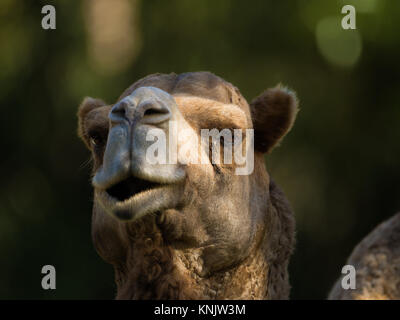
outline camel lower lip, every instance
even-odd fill
[[[158,186],[135,193],[132,194],[127,197],[122,199],[114,196],[109,193],[108,189],[103,191],[101,191],[101,197],[107,201],[107,203],[111,203],[114,205],[119,206],[123,206],[130,203],[135,202],[139,199],[145,199],[152,196],[151,195],[157,190],[157,191],[162,189],[168,186],[169,185],[163,185],[159,184]]]

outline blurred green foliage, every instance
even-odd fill
[[[112,269],[97,256],[90,238],[91,199],[89,154],[76,136],[76,109],[85,95],[99,97],[111,103],[134,81],[148,74],[209,70],[231,82],[250,100],[265,89],[281,82],[295,90],[299,96],[301,109],[295,126],[282,145],[266,159],[268,170],[285,191],[295,210],[297,222],[297,249],[290,266],[292,298],[325,298],[352,249],[373,227],[400,209],[400,58],[399,16],[400,2],[387,0],[331,1],[304,0],[294,1],[202,1],[129,1],[135,20],[134,27],[125,34],[136,34],[136,51],[123,69],[111,71],[93,62],[90,56],[88,22],[84,1],[25,1],[2,0],[0,4],[0,103],[1,107],[0,252],[0,299],[112,299],[115,290]],[[357,10],[357,30],[340,30],[341,9],[344,4],[354,4]],[[57,288],[54,292],[41,290],[41,267],[51,263],[57,270]],[[41,27],[41,7],[52,3],[57,9],[57,29],[44,31]],[[359,56],[345,66],[335,63],[337,54],[339,61],[360,49]]]

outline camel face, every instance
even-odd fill
[[[268,222],[271,218],[270,180],[264,166],[263,154],[270,151],[291,127],[297,107],[294,95],[282,89],[273,89],[260,96],[249,106],[237,89],[220,78],[205,72],[178,75],[152,75],[138,81],[125,91],[115,104],[109,106],[100,100],[86,98],[79,109],[79,134],[92,153],[94,198],[92,230],[96,248],[101,256],[120,270],[129,267],[122,262],[133,258],[139,264],[147,260],[149,255],[141,254],[148,239],[161,250],[172,250],[169,261],[183,278],[208,277],[239,264],[265,245]],[[216,142],[208,135],[203,135],[204,130],[217,132],[221,140]],[[236,170],[244,167],[251,169],[243,171]],[[235,152],[246,157],[235,157]],[[249,148],[251,156],[246,158]]]

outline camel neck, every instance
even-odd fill
[[[201,249],[176,249],[164,241],[161,233],[156,227],[151,230],[144,225],[135,229],[135,238],[128,253],[125,265],[115,266],[117,289],[117,299],[266,299],[271,297],[268,286],[272,286],[267,276],[271,273],[267,258],[266,241],[262,241],[258,247],[253,249],[249,256],[241,262],[229,268],[203,275],[199,271],[201,263]],[[270,290],[277,290],[273,285]],[[141,237],[137,232],[141,230]]]

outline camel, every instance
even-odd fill
[[[292,210],[284,194],[270,176],[265,167],[264,158],[278,145],[293,126],[298,109],[298,103],[295,93],[281,86],[266,90],[248,104],[237,88],[221,78],[206,71],[180,74],[153,74],[135,82],[111,106],[99,99],[85,98],[78,109],[78,134],[92,154],[92,181],[94,196],[92,218],[92,240],[100,256],[114,267],[118,299],[288,299],[290,291],[288,264],[295,245],[295,223]],[[329,299],[400,299],[400,213],[378,227],[357,246],[347,262],[357,269],[357,289],[344,291],[339,278],[329,295]],[[254,149],[252,170],[247,174],[236,174],[241,165],[236,158],[233,162],[213,161],[214,145],[201,136],[201,129],[240,130],[244,137],[239,144],[239,150],[247,150],[248,145]],[[175,148],[168,148],[168,159],[172,149],[183,151],[174,156],[176,162],[160,163],[148,163],[147,152],[155,142],[147,137],[155,130],[164,134],[170,146],[172,140]],[[227,135],[216,154],[224,155],[232,142]],[[199,163],[192,161],[195,154],[206,160]],[[169,125],[173,122],[178,125],[176,131]],[[198,145],[199,140],[207,143]]]
[[[329,295],[329,299],[336,300],[400,300],[400,213],[398,213],[378,226],[357,245],[351,254],[346,264],[354,266],[356,273],[356,288],[353,290],[344,290],[341,285],[342,279],[338,278]]]
[[[290,288],[287,266],[295,244],[295,224],[292,210],[285,196],[266,170],[264,159],[292,128],[298,109],[296,94],[280,85],[265,91],[248,104],[237,88],[209,71],[178,74],[154,74],[137,81],[124,92],[114,104],[109,105],[99,99],[85,98],[78,110],[78,134],[91,152],[93,160],[92,183],[94,190],[92,221],[92,236],[95,247],[100,256],[114,267],[118,299],[288,299]],[[253,147],[253,170],[248,174],[235,174],[241,165],[236,159],[231,162],[211,161],[215,146],[207,140],[201,149],[192,147],[191,141],[205,141],[200,134],[201,129],[233,130],[242,132],[243,139],[238,148],[243,151],[249,146]],[[165,133],[169,140],[176,142],[179,153],[175,162],[164,164],[148,164],[146,153],[154,142],[147,139],[151,130]],[[198,153],[207,160],[200,163],[187,160]],[[227,140],[216,153],[222,155],[228,148]],[[175,132],[169,125],[172,121],[178,125]]]

